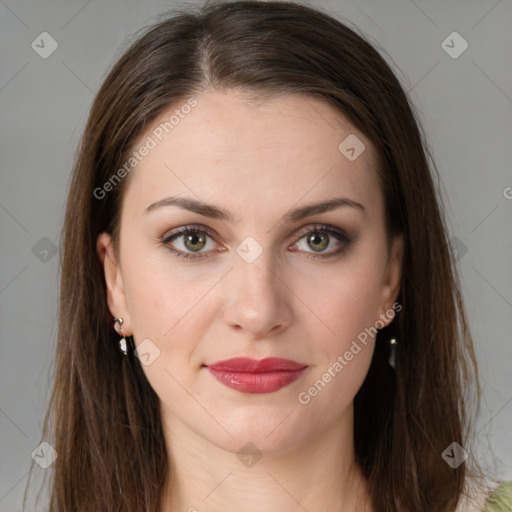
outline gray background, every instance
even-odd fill
[[[39,443],[41,422],[45,411],[51,378],[50,369],[56,339],[58,270],[57,246],[74,155],[93,96],[113,59],[119,55],[132,34],[177,3],[154,0],[145,2],[113,0],[32,1],[0,0],[0,112],[1,185],[0,190],[1,248],[0,277],[0,512],[21,511],[20,501],[32,453]],[[511,229],[512,188],[512,75],[511,71],[512,25],[512,4],[510,0],[460,1],[381,0],[363,1],[325,0],[313,3],[356,24],[386,55],[414,102],[442,177],[451,236],[457,255],[484,385],[484,397],[478,426],[481,458],[494,462],[498,477],[512,478],[512,394],[510,324],[512,314]],[[45,30],[59,43],[56,51],[44,60],[30,45]],[[455,30],[470,46],[457,58],[450,57],[441,44]],[[447,39],[454,52],[461,49],[461,41]]]

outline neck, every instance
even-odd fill
[[[162,512],[186,511],[191,512],[206,510],[213,512],[238,509],[247,512],[300,512],[325,509],[335,512],[373,512],[369,498],[367,484],[360,467],[355,461],[352,407],[347,416],[332,425],[330,429],[289,451],[278,454],[263,454],[256,463],[246,466],[235,452],[221,448],[198,435],[173,418],[163,422],[166,436],[170,466],[170,476],[162,492]]]

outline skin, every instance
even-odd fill
[[[122,205],[119,255],[115,253],[108,233],[100,234],[96,247],[104,267],[109,308],[114,317],[123,317],[123,334],[133,335],[136,346],[148,338],[161,352],[143,371],[160,399],[162,421],[173,477],[162,490],[163,510],[254,511],[371,510],[366,483],[354,458],[353,400],[367,373],[376,341],[372,337],[342,370],[306,406],[298,402],[298,393],[305,391],[348,349],[359,334],[393,309],[400,287],[403,237],[387,238],[384,221],[384,201],[377,177],[377,156],[371,142],[332,107],[318,100],[295,95],[284,95],[256,103],[233,91],[207,91],[195,96],[199,104],[140,162],[130,176]],[[218,382],[203,365],[237,356],[289,358],[309,366],[300,380],[269,394],[243,394]],[[177,258],[160,240],[173,229],[194,224],[209,227],[214,234],[199,251],[208,256],[196,261]],[[230,211],[234,222],[209,218],[172,205],[144,213],[147,206],[168,196],[188,196]],[[340,196],[362,203],[365,210],[347,206],[292,222],[280,221],[288,210]],[[353,240],[347,244],[330,235],[324,248],[318,240],[311,245],[303,231],[320,223],[345,230]],[[355,134],[367,147],[355,161],[349,161],[337,147],[350,134]],[[250,264],[235,251],[248,235],[257,241],[263,252]],[[261,452],[261,460],[248,468],[236,454],[250,441]],[[167,244],[193,255],[199,245],[185,246],[183,236]],[[161,121],[168,119],[175,109],[175,104],[138,139],[141,144]]]

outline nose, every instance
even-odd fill
[[[235,257],[234,268],[230,273],[228,286],[230,287],[224,307],[224,321],[230,326],[235,329],[247,331],[252,338],[262,338],[277,334],[291,324],[292,314],[290,299],[291,290],[286,285],[285,280],[279,274],[279,270],[264,253],[254,262],[248,263],[239,257]]]

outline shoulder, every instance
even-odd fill
[[[501,482],[496,482],[485,489],[477,491],[474,489],[470,496],[465,496],[461,499],[456,512],[512,512],[512,481],[503,481]]]
[[[506,481],[500,483],[490,495],[485,505],[483,512],[512,512],[512,481]]]

